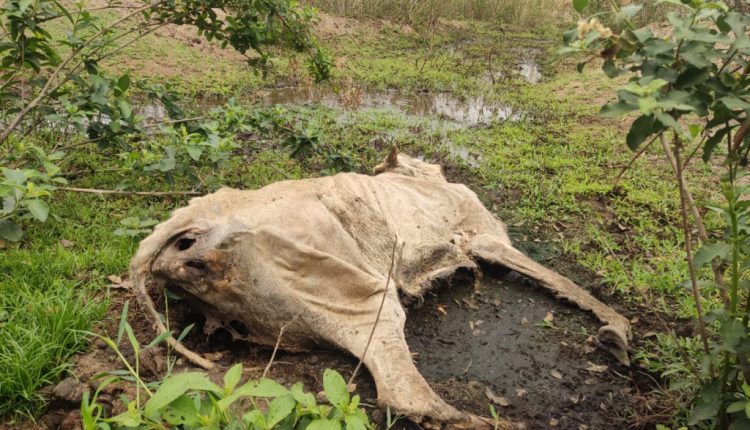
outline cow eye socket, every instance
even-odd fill
[[[180,238],[180,239],[176,241],[175,246],[178,250],[183,251],[184,251],[190,248],[196,241],[196,239],[192,238]]]

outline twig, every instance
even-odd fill
[[[104,195],[127,195],[150,196],[199,196],[205,194],[197,191],[185,191],[163,192],[134,191],[120,190],[112,190],[68,187],[58,187],[57,190],[63,191],[85,193]]]
[[[271,367],[274,361],[276,355],[279,348],[282,337],[284,332],[287,328],[289,326],[295,321],[299,314],[297,314],[287,323],[283,325],[280,329],[274,349],[268,363],[265,368],[261,377],[265,378]]]
[[[371,343],[377,326],[379,322],[388,291],[388,287],[392,278],[392,272],[397,265],[396,262],[396,252],[398,245],[398,237],[395,237],[391,257],[391,261],[381,302],[377,313],[376,318],[363,353],[360,357],[359,361],[347,383],[347,385],[353,384],[352,383],[362,365]],[[400,265],[401,255],[403,251],[403,245],[399,254],[398,262]]]
[[[178,119],[151,124],[145,125],[141,128],[152,128],[164,125],[169,125],[181,123],[186,122],[202,120],[208,117],[204,115],[205,116],[200,116],[188,118]]]
[[[640,150],[635,154],[633,156],[630,160],[625,167],[623,167],[619,174],[615,178],[615,184],[619,181],[623,175],[633,164],[653,143],[657,138],[662,135],[663,131],[653,137],[647,144],[642,146]]]
[[[686,201],[694,218],[700,241],[704,244],[708,242],[709,238],[703,222],[702,217],[689,190],[686,186],[684,191]],[[719,287],[719,293],[725,305],[729,303],[729,298],[725,286],[722,265],[714,262],[712,266],[716,283]],[[676,175],[679,173],[684,179],[684,173],[685,163],[679,163],[682,167],[678,169],[678,163],[674,156],[666,145],[666,141],[662,138],[662,144],[665,150],[665,153]]]

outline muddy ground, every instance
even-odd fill
[[[449,283],[439,285],[420,302],[409,305],[406,334],[417,366],[436,391],[452,405],[487,417],[489,404],[493,403],[503,417],[526,423],[528,429],[607,429],[628,427],[628,409],[638,388],[628,368],[617,363],[604,352],[595,348],[592,336],[599,324],[588,314],[556,299],[516,273],[487,268],[476,281],[469,274],[458,275]],[[170,321],[176,330],[191,323],[198,324],[185,343],[219,364],[210,374],[219,381],[224,371],[238,361],[244,364],[245,378],[258,378],[272,355],[270,349],[231,339],[227,332],[220,330],[207,337],[200,331],[204,319],[181,303],[170,301]],[[65,380],[50,395],[54,400],[42,423],[47,428],[75,429],[79,423],[77,408],[82,390],[97,385],[91,378],[98,373],[119,368],[115,355],[100,341],[78,358],[75,373],[81,382]],[[312,351],[305,353],[278,353],[268,376],[286,384],[303,381],[309,391],[322,391],[322,374],[325,368],[334,368],[348,378],[357,363],[351,356],[337,351]],[[376,407],[376,392],[372,378],[365,372],[354,382],[372,420],[384,428],[386,412]],[[164,351],[156,349],[142,357],[144,374],[151,379],[165,371]],[[141,343],[148,343],[155,335],[134,305],[129,318]],[[114,295],[112,330],[124,302],[136,303],[132,292],[119,288]],[[130,387],[121,385],[109,388],[102,402],[119,408],[117,396],[133,394]],[[414,429],[419,427],[406,420],[399,420],[394,429]],[[124,355],[132,358],[132,349],[123,344]],[[183,360],[177,359],[177,370],[187,368]]]

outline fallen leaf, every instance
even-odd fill
[[[0,240],[0,249],[4,249],[6,247],[6,243],[4,241]]]
[[[552,322],[554,317],[553,318],[553,313],[550,311],[549,310],[544,318],[545,323],[546,322]]]
[[[61,246],[64,248],[70,248],[74,246],[75,244],[75,243],[69,240],[65,239],[61,239],[60,242]]]
[[[355,392],[357,388],[357,384],[352,383],[347,385],[347,390],[350,394],[351,393]]]
[[[637,324],[639,322],[639,318],[640,317],[636,316],[634,317],[630,320],[631,324]]]
[[[558,379],[562,380],[563,378],[563,376],[558,370],[554,369],[550,371],[550,375],[555,378]]]
[[[558,420],[554,418],[550,418],[548,424],[552,427],[556,427],[559,423],[559,421]]]
[[[589,428],[588,426],[584,424],[580,424],[578,427],[578,430],[588,430]]]
[[[589,366],[589,367],[586,368],[586,370],[597,373],[601,373],[607,371],[609,366],[605,365],[597,365],[590,362],[588,362]]]
[[[515,390],[517,398],[518,397],[523,397],[527,394],[527,390],[522,388],[516,388]]]
[[[475,326],[475,325],[474,321],[469,320],[471,321],[469,321],[470,330],[473,331]]]
[[[437,305],[437,311],[443,314],[443,315],[447,315],[448,314],[444,306],[442,305]]]
[[[645,333],[644,332],[643,338],[645,338],[656,337],[657,333],[654,331],[649,331]]]
[[[109,275],[107,278],[111,283],[116,284],[121,284],[123,281],[121,277],[117,275]]]
[[[493,393],[489,387],[486,387],[485,392],[485,394],[490,401],[500,406],[505,407],[509,406],[510,404],[506,398],[505,397],[497,396]]]
[[[524,316],[521,320],[521,324],[524,325],[528,325],[529,323],[528,319],[525,317]]]
[[[580,400],[580,394],[576,394],[575,396],[570,396],[569,400],[574,404],[578,404]]]

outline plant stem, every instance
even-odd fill
[[[689,272],[693,296],[695,301],[697,318],[699,326],[698,328],[703,346],[704,352],[708,355],[710,352],[705,324],[703,308],[695,268],[693,262],[693,255],[688,215],[688,192],[682,168],[680,156],[680,140],[676,133],[673,139],[674,145],[673,152],[676,170],[675,173],[679,188],[680,194],[680,212],[682,220],[682,226],[685,243],[686,258]],[[670,149],[662,134],[661,141],[665,151],[669,153]]]
[[[689,189],[685,188],[685,197],[689,208],[693,216],[701,243],[707,243],[709,239],[702,217],[700,213]],[[714,279],[719,288],[719,293],[726,307],[729,305],[730,301],[725,285],[722,265],[718,263],[713,263],[712,267],[714,275]],[[664,146],[665,153],[672,166],[674,172],[678,175],[678,170],[685,180],[683,172],[687,162],[678,163],[673,154],[669,151],[667,146]],[[667,143],[662,139],[662,146]]]
[[[398,246],[398,237],[395,237],[392,252],[390,266],[380,306],[379,307],[373,327],[369,336],[368,341],[357,365],[347,383],[347,385],[352,384],[352,383],[361,367],[374,335],[374,333],[379,322],[386,298],[394,269],[397,265],[396,251]],[[399,252],[398,264],[400,264],[401,254]],[[403,252],[403,245],[400,251]]]

